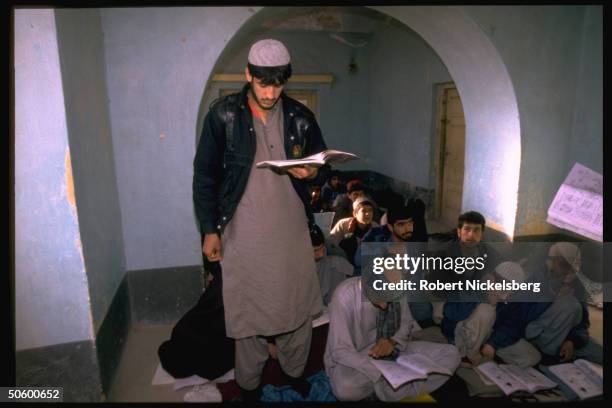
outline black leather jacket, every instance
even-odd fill
[[[256,139],[253,127],[252,115],[247,103],[247,92],[250,86],[246,83],[241,92],[223,97],[213,103],[205,119],[194,162],[193,193],[196,215],[199,220],[202,234],[221,233],[232,217],[246,187],[256,149]],[[313,113],[304,105],[282,93],[284,120],[284,145],[287,158],[299,158],[320,152],[327,148]],[[291,177],[292,184],[304,203],[305,211],[310,222],[314,222],[310,207],[307,181]],[[315,179],[310,181],[321,185],[325,179],[330,167],[324,166],[319,169]]]

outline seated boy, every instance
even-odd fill
[[[354,277],[346,280],[338,286],[329,305],[330,325],[324,358],[325,367],[334,395],[341,401],[358,401],[369,397],[374,393],[381,401],[395,401],[433,391],[443,385],[450,377],[439,374],[430,374],[427,379],[409,382],[394,390],[377,368],[372,363],[373,358],[394,358],[398,355],[418,353],[432,358],[439,364],[454,372],[461,360],[455,346],[424,341],[410,341],[411,332],[419,329],[418,325],[411,315],[406,296],[402,296],[402,292],[393,291],[391,296],[388,291],[377,291],[372,288],[371,281],[363,284],[366,290],[362,291],[362,278]],[[395,274],[385,273],[384,280],[388,282],[396,282],[402,279]]]

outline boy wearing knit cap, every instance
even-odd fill
[[[336,244],[345,251],[349,262],[354,263],[354,256],[361,241],[365,234],[372,228],[379,225],[373,221],[374,213],[374,202],[370,199],[362,196],[355,199],[352,204],[353,210],[353,216],[342,219],[335,224],[330,233],[332,243]]]

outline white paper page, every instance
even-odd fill
[[[359,157],[351,153],[335,150],[326,150],[303,158],[297,159],[278,160],[270,161],[264,161],[256,163],[256,167],[261,168],[271,166],[283,168],[308,164],[319,166],[324,164],[325,162],[330,163],[341,163],[349,160],[358,159]]]
[[[593,192],[601,195],[603,192],[603,176],[600,174],[584,166],[579,163],[575,163],[566,179],[565,178],[564,184],[577,188]]]
[[[589,379],[594,383],[602,387],[603,387],[603,368],[602,366],[583,359],[577,359],[574,363],[578,368],[582,370]]]
[[[184,378],[179,378],[175,379],[173,390],[176,391],[183,388],[191,386],[205,384],[209,382],[211,382],[210,381],[199,376],[195,375],[192,376]]]
[[[486,375],[484,375],[481,371],[473,369],[474,372],[476,373],[483,383],[483,384],[488,386],[495,385],[495,383],[489,379]]]
[[[404,367],[393,361],[371,359],[372,362],[381,372],[395,390],[405,383],[417,379],[423,379],[427,376],[409,368]]]
[[[323,311],[320,316],[313,320],[312,321],[312,328],[315,328],[324,324],[325,324],[329,323],[330,319],[327,307],[323,306]]]
[[[584,231],[598,237],[603,235],[603,195],[580,189],[563,184],[560,188],[548,211],[548,216],[553,223],[556,220],[568,225],[573,232]]]
[[[531,393],[541,390],[555,388],[557,384],[544,375],[533,368],[530,367],[526,368],[521,368],[515,365],[509,365],[505,364],[500,366],[508,371],[526,385]]]
[[[422,355],[418,354],[401,355],[397,360],[398,364],[408,368],[412,369],[425,375],[429,373],[437,373],[449,375],[454,374],[430,359]]]
[[[228,371],[228,372],[212,381],[214,383],[222,383],[230,381],[235,379],[235,374],[234,369],[232,369]]]
[[[191,391],[187,392],[183,398],[187,402],[193,402],[218,403],[222,402],[222,396],[216,385],[209,383],[202,386],[198,386],[194,387]]]
[[[577,394],[580,399],[584,399],[600,395],[603,393],[603,388],[589,380],[589,379],[578,367],[571,363],[556,365],[549,367],[550,371],[560,379],[573,391]]]
[[[329,238],[331,230],[333,220],[335,213],[333,212],[325,212],[321,213],[313,213],[315,222],[321,229],[326,239]]]
[[[526,386],[523,384],[516,378],[506,371],[502,370],[495,362],[488,362],[479,365],[474,369],[480,371],[497,385],[506,395],[510,395],[515,392],[522,390],[527,391]]]
[[[580,164],[576,163],[562,184],[548,210],[547,222],[560,227],[599,241],[603,241],[603,176]]]

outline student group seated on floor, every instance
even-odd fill
[[[316,387],[291,383],[279,367],[274,335],[267,337],[269,357],[256,398],[261,400],[396,401],[427,395],[442,399],[458,369],[472,370],[488,362],[506,363],[523,368],[532,367],[548,375],[546,367],[582,359],[602,365],[602,346],[589,336],[590,318],[587,292],[580,277],[582,265],[581,249],[577,243],[559,242],[549,244],[545,260],[528,266],[504,255],[483,240],[486,230],[485,216],[476,211],[467,211],[458,217],[455,229],[449,233],[428,233],[425,221],[426,208],[422,200],[415,199],[376,203],[365,184],[357,178],[344,185],[342,172],[332,170],[323,186],[311,186],[311,204],[315,211],[335,211],[335,222],[327,231],[315,224],[310,226],[310,235],[326,320],[314,330],[305,374]],[[440,245],[430,253],[444,258],[483,257],[487,259],[482,269],[463,273],[437,268],[426,271],[428,279],[446,283],[461,282],[471,279],[493,283],[516,282],[541,282],[541,291],[531,298],[516,300],[512,291],[491,290],[474,293],[469,291],[429,292],[427,298],[415,300],[403,292],[393,293],[372,289],[373,275],[363,273],[361,250],[362,243],[423,243],[425,248],[434,241]],[[213,380],[234,367],[234,339],[226,336],[221,286],[223,274],[219,264],[204,261],[212,279],[197,305],[181,318],[174,328],[171,337],[159,347],[158,353],[162,367],[176,379],[196,375]],[[432,372],[394,387],[378,366],[411,356],[433,360],[443,373]],[[225,400],[240,400],[239,388],[231,381],[217,385]],[[398,270],[388,269],[379,278],[386,282],[399,282],[402,276]],[[375,215],[379,208],[385,209],[382,220]]]

